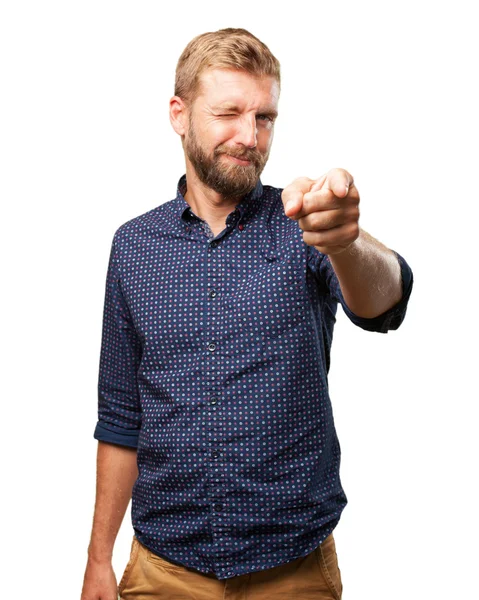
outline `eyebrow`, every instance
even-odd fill
[[[215,110],[226,110],[239,111],[238,106],[233,103],[225,102],[212,108]],[[258,111],[258,114],[264,115],[272,117],[278,117],[278,112],[274,109],[269,107],[265,109]]]

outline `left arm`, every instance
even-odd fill
[[[344,300],[350,310],[359,317],[374,318],[384,313],[400,302],[403,296],[401,266],[394,252],[359,227],[359,193],[355,185],[352,175],[343,169],[332,169],[316,181],[300,176],[289,186],[283,190],[282,198],[287,216],[297,221],[302,230],[304,242],[314,247],[323,254],[327,254],[339,282]]]
[[[393,251],[388,248],[361,228],[359,236],[345,251],[329,255],[330,260],[339,281],[344,298],[350,310],[360,317],[373,318],[387,311],[401,300],[403,293],[400,265]]]

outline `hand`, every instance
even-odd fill
[[[345,251],[360,235],[359,221],[359,195],[352,176],[344,169],[334,168],[317,180],[304,177],[300,177],[295,180],[282,191],[282,198],[286,216],[298,221],[299,226],[303,231],[303,239],[306,244],[314,246],[323,254],[338,254]]]
[[[81,600],[118,600],[118,590],[116,578],[112,566],[110,562],[98,563],[89,559],[86,567],[81,595]]]

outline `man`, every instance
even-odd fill
[[[187,172],[178,180],[177,197],[120,226],[114,234],[107,277],[99,379],[99,417],[94,436],[99,441],[96,507],[81,600],[102,600],[151,598],[240,599],[340,599],[343,587],[332,533],[347,502],[339,477],[340,449],[335,430],[327,379],[334,322],[338,301],[354,325],[384,334],[402,323],[413,284],[412,272],[404,258],[359,229],[359,194],[348,171],[334,168],[317,180],[301,176],[283,190],[262,184],[260,178],[271,149],[280,91],[279,64],[266,46],[246,30],[230,28],[197,36],[186,47],[177,65],[175,95],[170,101],[170,121],[183,142]],[[131,496],[134,533],[130,558],[118,587],[111,563],[114,542]]]

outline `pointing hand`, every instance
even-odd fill
[[[307,177],[300,177],[296,179],[281,192],[286,216],[298,221],[299,226],[303,231],[303,239],[306,244],[314,246],[323,254],[338,254],[348,248],[359,236],[359,194],[352,177],[345,169],[333,168],[317,180],[313,180]]]

